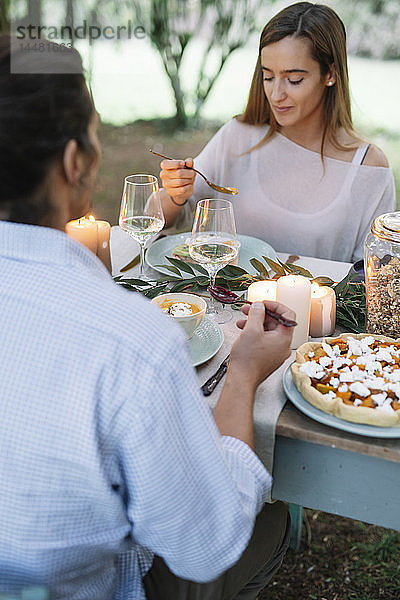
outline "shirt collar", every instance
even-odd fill
[[[18,260],[75,267],[85,267],[98,274],[104,273],[109,276],[108,271],[99,259],[87,248],[63,232],[53,228],[9,222],[0,220],[0,257],[6,257]]]

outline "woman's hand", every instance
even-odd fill
[[[161,169],[160,176],[163,188],[174,201],[179,204],[183,204],[193,193],[193,186],[196,173],[191,169],[185,168],[185,164],[189,167],[193,166],[193,158],[188,158],[184,161],[180,160],[169,160],[165,159],[160,163]]]
[[[247,320],[242,319],[237,322],[237,326],[243,330],[240,336],[231,349],[230,360],[230,368],[235,374],[235,379],[239,373],[243,383],[247,383],[252,387],[258,385],[284,362],[290,356],[293,328],[285,327],[267,315],[265,311],[265,307],[288,319],[295,319],[295,313],[280,303],[271,301],[255,302],[251,306],[247,304],[242,307],[242,312],[248,316]]]

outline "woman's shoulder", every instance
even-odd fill
[[[374,144],[370,144],[367,152],[363,161],[363,165],[388,168],[389,164],[385,154],[379,147]]]
[[[388,168],[389,164],[383,151],[376,145],[358,137],[356,133],[349,133],[342,131],[338,141],[350,147],[358,146],[360,149],[365,147],[366,152],[362,160],[362,164],[367,166],[384,167]]]

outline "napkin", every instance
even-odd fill
[[[257,389],[254,408],[254,436],[255,452],[271,475],[273,468],[276,423],[286,402],[286,398],[283,388],[282,380],[284,372],[294,359],[295,351],[291,357],[264,381]],[[215,372],[222,361],[229,353],[231,347],[241,331],[236,327],[236,322],[243,313],[226,308],[232,312],[232,320],[220,326],[224,334],[224,341],[222,347],[214,358],[197,369],[198,380],[201,386]],[[223,386],[223,379],[207,399],[212,409],[214,409]],[[270,490],[267,502],[273,502]]]

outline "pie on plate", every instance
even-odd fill
[[[400,341],[378,335],[360,334],[351,334],[347,333],[334,338],[327,338],[320,342],[308,342],[299,347],[296,353],[296,362],[292,364],[291,369],[294,382],[298,390],[310,404],[322,411],[348,421],[383,427],[400,427]]]

